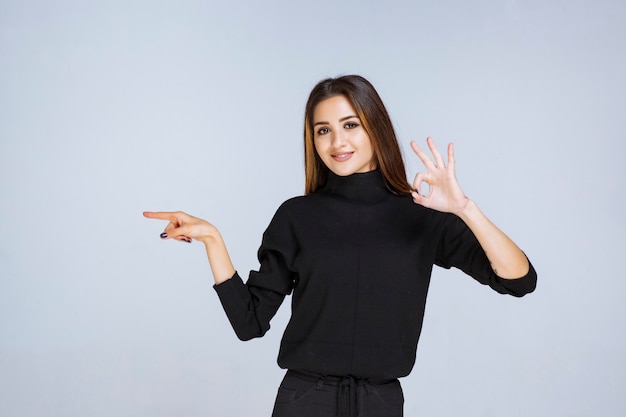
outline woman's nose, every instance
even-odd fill
[[[334,148],[339,148],[342,146],[346,143],[346,137],[345,132],[344,132],[340,130],[333,132],[333,133],[331,142]]]

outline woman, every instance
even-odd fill
[[[147,217],[170,221],[161,237],[189,242],[193,239],[204,242],[215,281],[215,288],[237,336],[244,341],[264,334],[285,296],[293,292],[292,313],[281,343],[278,364],[287,371],[276,400],[273,416],[402,416],[403,394],[397,378],[408,375],[414,364],[432,266],[456,267],[498,292],[520,296],[535,290],[536,274],[523,252],[480,212],[476,204],[464,195],[455,177],[453,145],[449,145],[447,166],[430,137],[426,140],[435,160],[431,160],[413,141],[410,145],[429,171],[416,175],[412,188],[407,182],[399,146],[387,111],[373,86],[361,76],[351,75],[320,81],[311,93],[306,106],[304,128],[306,195],[288,200],[281,205],[264,234],[259,254],[260,270],[251,272],[245,285],[232,264],[219,230],[208,222],[182,213],[143,213]],[[428,196],[421,193],[422,183],[428,184]]]

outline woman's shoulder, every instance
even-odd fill
[[[314,199],[313,195],[301,195],[289,198],[280,204],[277,210],[277,214],[295,211],[300,211],[305,209],[310,206],[313,199]]]

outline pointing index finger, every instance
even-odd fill
[[[156,212],[144,211],[143,213],[144,217],[154,219],[158,219],[172,221],[176,219],[176,217],[175,213],[171,212]]]

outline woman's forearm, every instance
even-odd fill
[[[205,246],[208,259],[216,285],[218,285],[231,278],[235,274],[235,270],[224,241],[218,230],[217,232],[202,240]]]
[[[525,255],[515,243],[484,215],[474,202],[470,200],[464,210],[457,214],[467,225],[473,232],[487,256],[495,273],[501,278],[510,279],[520,278],[526,275],[529,270],[529,265],[528,260]]]

